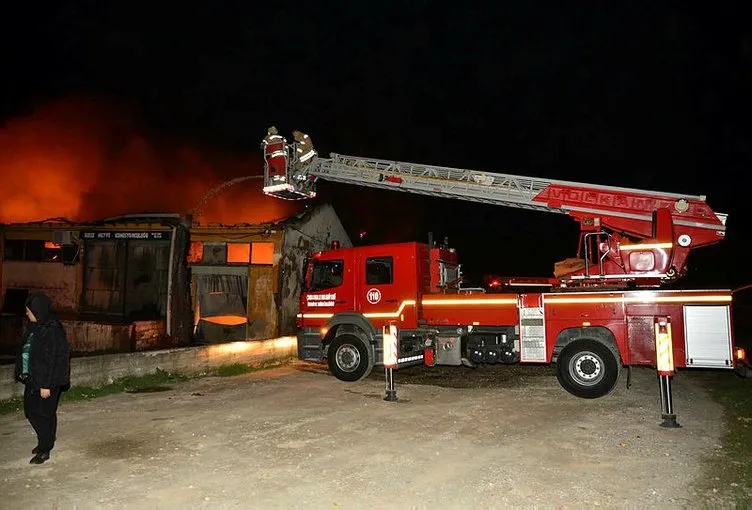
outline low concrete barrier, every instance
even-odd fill
[[[105,352],[122,353],[145,351],[150,349],[171,348],[178,347],[166,334],[166,324],[164,320],[135,321],[128,323],[106,322],[66,319],[60,321],[66,333],[69,346],[72,352],[83,353]],[[15,315],[0,315],[0,352],[13,355],[19,350],[23,337],[24,319]]]
[[[236,363],[252,364],[277,359],[293,357],[297,355],[297,343],[295,337],[283,337],[269,340],[240,342],[152,351],[75,358],[71,360],[71,386],[82,386],[97,387],[109,384],[120,378],[127,376],[139,376],[153,374],[158,369],[173,373],[190,374],[197,374],[211,370],[224,365]],[[23,395],[23,385],[14,381],[14,365],[0,366],[0,401]]]

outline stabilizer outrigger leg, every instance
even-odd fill
[[[659,375],[662,415],[662,422],[659,426],[666,428],[681,428],[681,425],[677,423],[677,419],[674,411],[672,394],[671,381],[672,375]]]
[[[387,367],[385,370],[386,384],[384,401],[393,402],[398,400],[397,394],[394,383],[393,368]]]
[[[681,427],[677,422],[674,410],[671,384],[671,380],[675,372],[675,367],[673,357],[673,342],[671,328],[671,322],[669,317],[656,317],[654,320],[654,328],[656,351],[656,366],[659,380],[662,412],[662,422],[660,426],[666,428],[679,428]]]

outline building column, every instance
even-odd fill
[[[189,228],[192,220],[188,218],[182,218],[173,225],[168,282],[167,315],[166,331],[173,343],[180,345],[187,345],[191,343],[193,335],[193,328],[189,271],[187,259],[190,245],[190,232]]]

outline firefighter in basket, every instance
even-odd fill
[[[268,169],[268,179],[273,182],[285,182],[286,178],[287,160],[287,154],[286,150],[287,142],[285,138],[279,135],[275,126],[270,126],[267,131],[267,135],[263,138],[262,147],[264,153],[265,163]]]
[[[296,149],[297,161],[296,170],[301,171],[304,167],[316,154],[310,136],[298,130],[293,131],[293,136],[296,143]]]

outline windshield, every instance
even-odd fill
[[[343,282],[343,276],[344,260],[332,260],[330,261],[314,261],[312,265],[311,278],[308,288],[308,292],[313,292],[332,288],[340,286]]]

